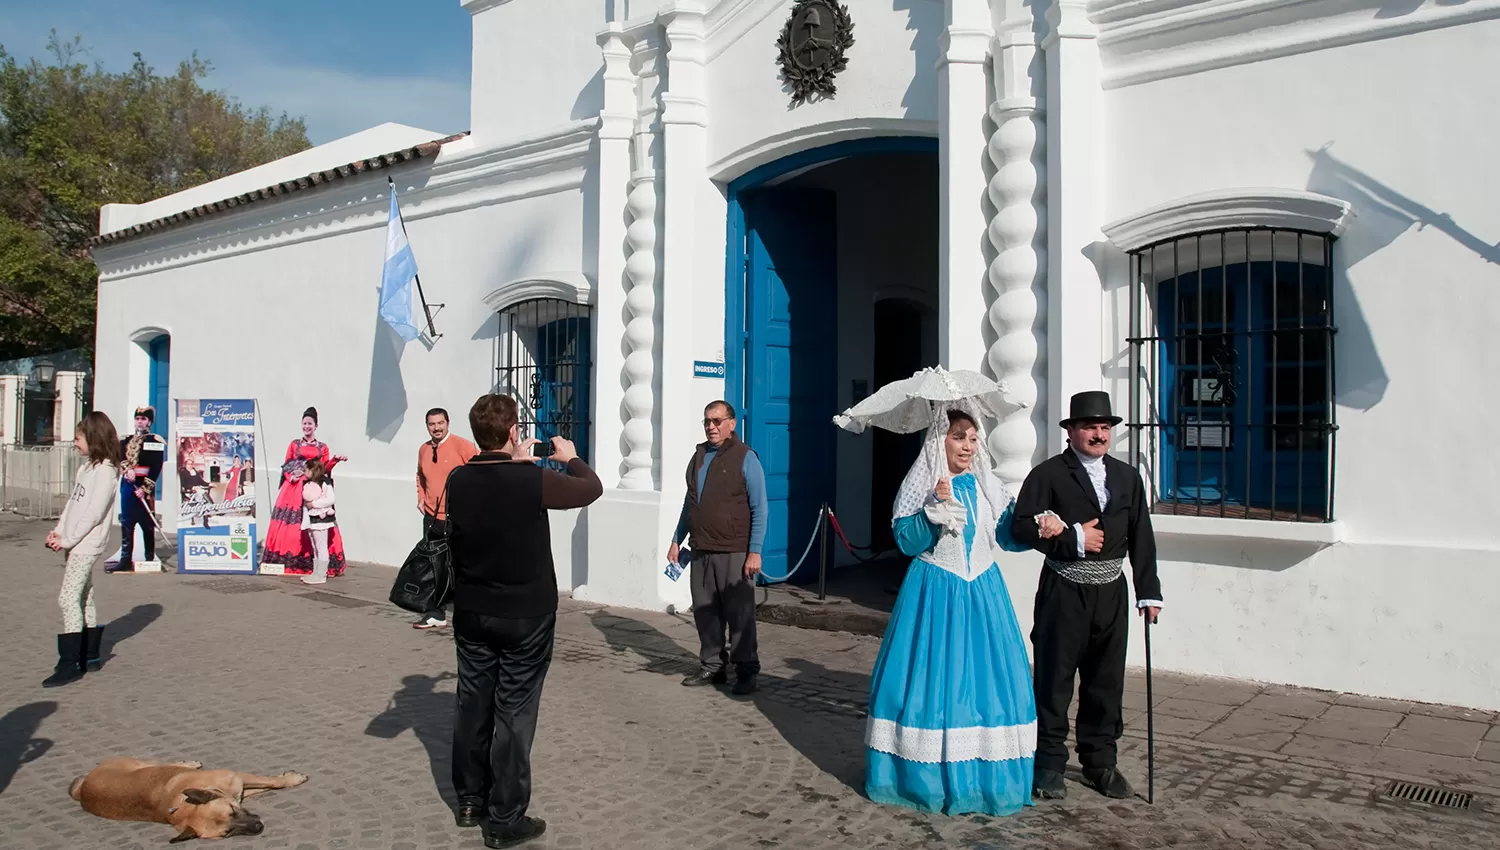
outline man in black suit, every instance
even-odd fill
[[[1112,428],[1122,420],[1111,412],[1109,394],[1093,390],[1072,396],[1069,417],[1059,423],[1068,433],[1068,448],[1034,468],[1023,484],[1014,511],[1012,536],[1046,555],[1035,602],[1032,634],[1038,733],[1033,794],[1045,798],[1064,798],[1063,771],[1067,761],[1068,710],[1073,694],[1075,674],[1080,678],[1076,747],[1086,783],[1106,796],[1126,799],[1134,792],[1116,767],[1117,741],[1122,731],[1122,703],[1129,624],[1127,587],[1123,571],[1125,557],[1130,560],[1139,611],[1154,622],[1162,605],[1148,495],[1139,473],[1129,465],[1108,455]],[[1035,516],[1052,511],[1069,527],[1062,535],[1042,540]]]

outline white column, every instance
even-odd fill
[[[1017,490],[1038,458],[1038,405],[1046,385],[1036,375],[1045,362],[1040,356],[1039,336],[1045,340],[1043,300],[1046,263],[1045,191],[1046,155],[1043,114],[1037,96],[1042,82],[1034,73],[1038,56],[1030,4],[1010,0],[993,49],[996,99],[989,109],[995,129],[989,140],[989,154],[996,170],[989,184],[989,197],[996,211],[987,232],[997,254],[989,267],[989,281],[996,293],[988,314],[996,338],[988,350],[988,364],[996,377],[1006,383],[1013,397],[1031,406],[1007,415],[989,432],[988,445],[1000,479]]]
[[[54,379],[57,396],[56,411],[54,419],[54,439],[59,442],[71,441],[75,430],[81,418],[81,391],[86,376],[84,372],[68,371],[57,371]]]
[[[20,397],[25,385],[25,377],[13,375],[0,376],[0,445],[8,446],[21,443],[22,415],[23,407]]]
[[[598,217],[597,221],[598,267],[595,308],[595,346],[594,415],[593,464],[606,488],[616,486],[624,472],[620,435],[625,391],[619,378],[626,366],[621,344],[624,328],[618,323],[626,308],[626,293],[630,282],[626,277],[626,227],[624,219],[630,178],[630,144],[635,122],[634,74],[631,68],[631,50],[622,37],[620,24],[613,24],[597,37],[603,53],[604,100],[598,134]]]
[[[697,247],[701,239],[722,238],[723,219],[704,221],[697,201],[707,179],[707,136],[708,106],[706,101],[704,11],[702,0],[679,0],[662,13],[666,37],[666,86],[661,98],[664,145],[663,273],[661,295],[661,379],[659,485],[662,495],[660,537],[665,542],[675,528],[678,512],[686,487],[681,472],[702,435],[692,381],[696,300],[694,290],[704,282],[696,273]],[[687,588],[663,578],[658,579],[663,597],[679,604],[687,602]]]
[[[988,5],[984,0],[948,0],[945,11],[946,27],[940,39],[938,69],[939,101],[940,178],[939,313],[939,360],[950,369],[980,369],[985,359],[985,283],[987,271],[982,249],[988,223],[984,207],[986,180],[984,165],[987,143],[985,123],[988,94],[985,65],[992,35]]]
[[[627,323],[625,331],[626,356],[624,366],[624,433],[625,453],[620,489],[646,491],[655,489],[655,417],[659,414],[655,350],[658,339],[657,312],[657,288],[660,282],[659,265],[661,138],[658,102],[659,76],[659,47],[649,40],[636,44],[634,60],[639,66],[636,115],[631,148],[631,187],[626,201],[629,223],[626,231],[627,257],[625,262]]]
[[[1073,393],[1103,388],[1103,293],[1101,275],[1089,256],[1096,256],[1105,239],[1100,231],[1103,191],[1102,142],[1104,135],[1101,71],[1096,29],[1087,16],[1087,0],[1055,0],[1047,14],[1050,31],[1045,41],[1047,89],[1047,256],[1048,260],[1047,349],[1047,413],[1049,454],[1062,451],[1062,432],[1054,423],[1065,416],[1069,399]]]

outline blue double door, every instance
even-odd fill
[[[837,411],[837,242],[835,194],[829,191],[797,188],[770,188],[747,192],[739,197],[743,258],[743,401],[740,429],[749,445],[756,451],[765,470],[769,510],[763,557],[765,572],[778,579],[796,564],[817,528],[820,505],[835,501],[835,427],[831,420]],[[792,581],[811,581],[817,576],[815,551]]]

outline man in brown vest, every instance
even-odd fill
[[[683,679],[682,685],[692,686],[727,683],[727,665],[733,663],[737,674],[732,693],[745,696],[755,691],[759,666],[756,636],[754,579],[761,569],[761,552],[767,524],[767,502],[764,473],[756,453],[737,438],[735,411],[729,402],[720,400],[707,405],[702,422],[707,440],[698,446],[686,472],[687,493],[678,526],[667,555],[671,561],[679,561],[679,545],[686,537],[692,544],[690,575],[694,619],[700,639],[700,671]],[[728,649],[724,648],[726,625],[728,630]]]

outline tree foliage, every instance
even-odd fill
[[[0,359],[93,344],[97,278],[88,243],[98,232],[100,206],[106,203],[142,203],[309,148],[303,120],[273,115],[267,108],[247,109],[228,95],[202,87],[211,66],[195,54],[179,64],[174,75],[159,75],[137,52],[131,69],[117,74],[84,62],[79,40],[61,41],[54,31],[49,46],[53,61],[20,63],[0,45]]]

